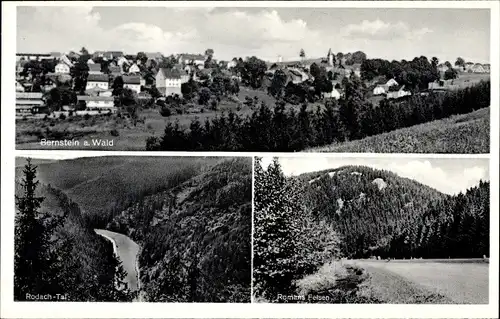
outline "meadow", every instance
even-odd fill
[[[362,284],[361,295],[368,295],[385,303],[443,303],[466,304],[488,304],[488,284],[489,280],[488,263],[478,260],[403,260],[387,262],[383,261],[356,260],[351,262],[367,271],[369,277],[366,282]]]
[[[466,114],[460,115],[456,115],[443,119],[417,125],[373,136],[358,140],[341,143],[337,143],[322,147],[310,148],[305,152],[365,152],[388,153],[398,152],[403,153],[470,153],[477,154],[489,152],[490,136],[490,108],[485,108]]]

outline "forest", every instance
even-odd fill
[[[414,95],[398,100],[382,100],[377,107],[363,98],[361,81],[355,79],[346,83],[345,97],[338,101],[331,99],[326,101],[324,107],[319,107],[315,110],[307,110],[307,104],[303,104],[299,111],[285,107],[286,103],[280,99],[273,109],[264,103],[249,116],[244,117],[232,112],[201,122],[197,119],[192,120],[187,131],[177,122],[168,122],[162,137],[148,137],[145,149],[151,151],[273,151],[280,152],[299,151],[312,147],[347,141],[356,140],[394,130],[448,117],[452,115],[469,113],[476,110],[490,106],[490,82],[481,82],[474,86],[459,90],[442,93],[430,92],[424,95]]]
[[[14,300],[19,301],[32,300],[26,295],[52,295],[51,301],[132,301],[133,295],[123,283],[124,275],[119,261],[114,257],[112,245],[94,232],[93,227],[85,221],[77,204],[72,201],[62,192],[49,185],[40,183],[37,178],[37,167],[28,161],[21,173],[16,176],[15,256],[14,279]],[[57,295],[65,296],[60,300]]]
[[[16,293],[20,301],[27,290],[42,293],[55,293],[68,292],[70,301],[132,301],[137,297],[125,287],[123,270],[114,256],[112,244],[94,232],[95,228],[107,229],[129,236],[140,245],[139,259],[141,282],[141,297],[147,301],[182,302],[249,302],[251,279],[250,261],[251,255],[251,159],[233,159],[182,157],[132,157],[115,156],[83,158],[39,163],[39,167],[29,166],[30,182],[26,185],[26,168],[17,167],[18,195],[19,219],[16,223],[16,265],[19,265]],[[35,261],[40,273],[31,270],[35,267],[22,262],[35,248],[42,256],[50,255],[54,263],[40,265],[40,260]],[[50,282],[51,287],[35,288],[31,282]],[[52,227],[52,220],[62,220],[57,227]],[[36,188],[37,192],[29,195],[26,190]],[[40,210],[35,204],[41,200]],[[35,275],[45,279],[32,279]],[[33,228],[40,230],[34,231],[25,231]],[[23,204],[28,199],[31,204]]]
[[[325,271],[330,267],[343,273],[341,279],[352,280],[356,277],[362,278],[363,270],[350,269],[334,263],[342,258],[356,259],[365,258],[405,259],[418,258],[480,258],[484,255],[489,256],[489,182],[482,181],[476,186],[454,196],[448,195],[410,179],[400,177],[392,172],[361,166],[348,166],[291,177],[285,177],[277,158],[266,168],[261,167],[261,159],[257,158],[255,164],[254,211],[254,294],[257,301],[281,302],[277,295],[297,295],[301,284],[311,285],[310,279],[319,276],[319,281],[313,284],[319,289],[327,287],[336,275]],[[368,302],[358,295],[350,300],[343,294],[338,302]],[[344,286],[343,281],[339,285],[356,294],[347,281]],[[349,279],[351,271],[358,274]]]
[[[251,161],[247,158],[225,160],[208,167],[201,173],[173,188],[144,198],[127,208],[108,225],[108,229],[129,235],[143,247],[138,261],[141,266],[141,278],[148,301],[163,302],[250,302],[251,271],[250,267],[251,249]]]
[[[453,196],[445,194],[412,180],[399,177],[392,172],[375,170],[367,167],[356,167],[352,166],[301,176],[301,179],[313,182],[308,183],[307,201],[314,213],[330,221],[342,238],[342,254],[350,258],[365,258],[376,256],[387,258],[479,258],[484,255],[489,256],[489,182],[482,181],[476,186],[463,193]]]

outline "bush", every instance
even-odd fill
[[[117,137],[115,136],[119,136],[119,133],[117,129],[112,129],[110,132],[111,135]]]
[[[61,113],[59,117],[60,120],[65,120],[66,119],[66,115],[63,113]]]
[[[87,113],[84,115],[84,120],[89,120],[91,116]]]
[[[169,107],[167,106],[162,106],[160,110],[160,114],[164,117],[168,117],[171,116],[171,111]]]

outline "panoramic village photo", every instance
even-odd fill
[[[16,149],[50,149],[164,151],[352,152],[439,153],[489,153],[490,135],[490,13],[489,9],[287,8],[207,8],[51,6],[18,6],[17,13],[16,81]]]
[[[165,157],[120,156],[72,158],[68,155],[66,159],[30,158],[16,157],[16,199],[15,226],[14,301],[85,301],[104,302],[108,301],[169,302],[232,302],[245,303],[251,301],[251,266],[252,158]]]
[[[431,158],[301,157],[255,158],[254,169],[253,294],[253,301],[267,303],[339,303],[430,304],[489,304],[490,204],[489,159]]]

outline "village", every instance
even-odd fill
[[[432,90],[441,91],[460,89],[456,79],[478,74],[487,75],[490,71],[490,65],[463,61],[460,57],[454,65],[449,62],[436,65],[441,78],[427,84],[426,89],[410,89],[393,78],[378,76],[372,79],[361,72],[367,55],[359,51],[351,54],[333,53],[331,48],[323,58],[307,59],[302,49],[296,61],[284,61],[280,55],[274,62],[264,61],[254,57],[245,59],[235,58],[229,61],[216,60],[212,49],[208,49],[202,54],[181,54],[166,56],[158,52],[150,53],[140,52],[134,56],[120,51],[97,51],[91,54],[83,47],[81,52],[17,53],[16,78],[16,118],[65,118],[76,115],[86,115],[113,114],[128,105],[168,105],[170,100],[192,100],[205,94],[202,90],[217,77],[226,87],[222,89],[223,93],[238,93],[239,85],[266,92],[278,99],[289,94],[288,86],[305,87],[305,91],[317,89],[317,99],[339,99],[344,96],[345,79],[355,77],[363,80],[368,95],[376,99],[399,99],[417,92],[423,95]],[[200,112],[200,105],[214,105],[220,102],[220,96],[212,89],[206,98],[198,98],[198,107],[191,106],[191,112]],[[284,78],[280,83],[277,73]],[[328,81],[319,82],[320,77]],[[297,99],[302,103],[305,97]]]

